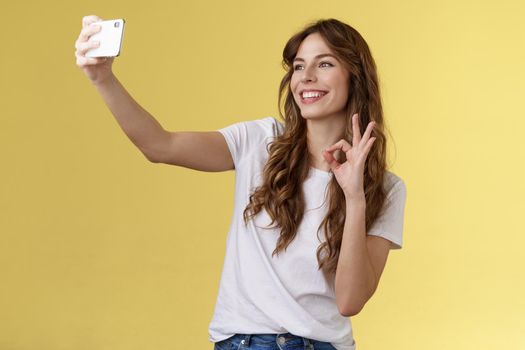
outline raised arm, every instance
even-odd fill
[[[164,163],[202,171],[214,172],[225,171],[234,169],[234,163],[226,142],[221,133],[217,131],[196,132],[184,131],[171,132],[164,129],[155,118],[140,106],[127,92],[115,77],[112,77],[102,83],[95,85],[121,127],[128,137],[141,151],[149,161],[156,163]]]
[[[100,94],[121,128],[132,142],[145,156],[150,162],[176,165],[202,171],[216,172],[234,169],[234,164],[224,137],[218,131],[200,132],[171,132],[164,129],[155,118],[136,102],[112,72],[112,64],[115,58],[86,58],[85,53],[97,44],[88,41],[91,36],[99,30],[96,22],[103,20],[96,16],[85,16],[82,21],[83,27],[75,44],[75,55],[77,59],[77,66],[83,69],[86,75]]]
[[[225,171],[234,169],[234,163],[226,142],[222,134],[218,131],[200,132],[181,132],[167,132],[153,147],[150,151],[151,156],[150,160],[157,163],[162,163],[175,165],[202,171],[214,172]]]

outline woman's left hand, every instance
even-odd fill
[[[329,165],[344,193],[347,198],[359,196],[364,197],[364,182],[363,178],[364,170],[364,165],[368,154],[376,138],[370,136],[376,122],[370,122],[362,137],[360,133],[358,114],[353,114],[352,119],[353,136],[352,147],[347,141],[342,139],[322,152],[323,156]],[[342,164],[338,163],[332,154],[339,149],[346,154],[346,161]]]

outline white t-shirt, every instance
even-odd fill
[[[272,116],[261,119],[236,123],[218,130],[224,136],[232,156],[236,171],[233,215],[226,241],[226,252],[214,314],[209,326],[209,340],[214,343],[228,338],[236,334],[289,333],[316,340],[329,342],[339,350],[355,350],[350,319],[341,315],[336,305],[333,285],[318,268],[316,253],[318,246],[325,238],[323,228],[319,232],[318,240],[317,229],[327,213],[329,203],[325,199],[325,191],[333,174],[312,167],[303,186],[306,205],[304,217],[296,236],[287,249],[272,257],[279,234],[279,229],[269,228],[271,219],[264,209],[244,226],[243,212],[249,201],[249,196],[262,182],[262,172],[268,157],[267,144],[284,131],[284,125]],[[385,212],[376,221],[367,234],[381,236],[391,241],[391,249],[401,249],[404,207],[406,191],[403,181],[391,172],[386,172],[385,183],[388,195]]]

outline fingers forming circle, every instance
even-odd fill
[[[327,148],[326,151],[333,151],[339,149],[346,153],[347,152],[352,148],[350,144],[344,139],[341,139],[333,145]]]

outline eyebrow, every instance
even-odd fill
[[[315,59],[319,59],[325,57],[332,57],[337,60],[338,60],[337,57],[331,54],[327,53],[323,54],[321,54],[314,57]],[[299,57],[295,57],[297,58],[294,58],[293,62],[298,61],[303,61],[304,63],[304,59]]]

